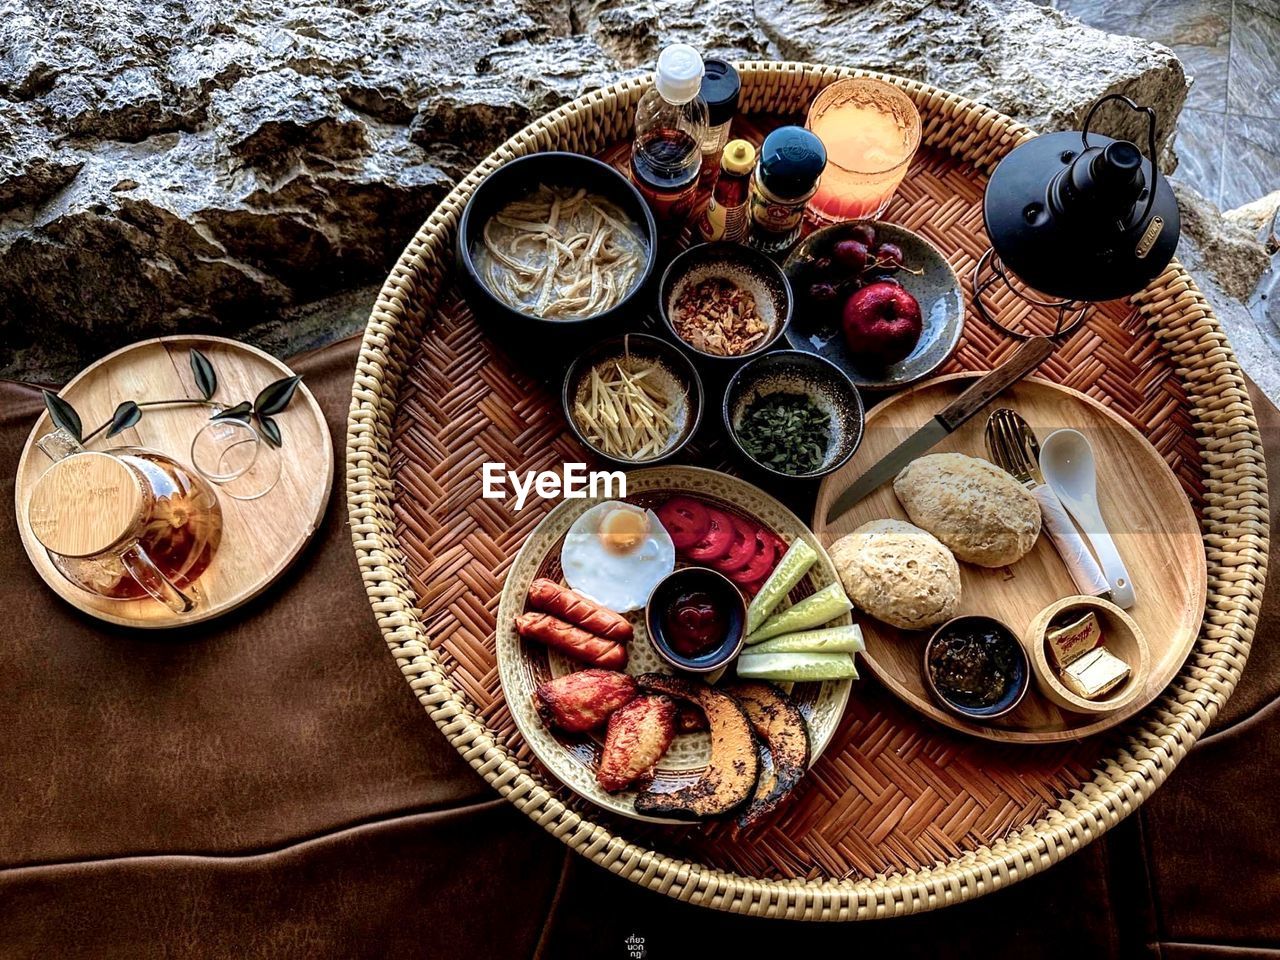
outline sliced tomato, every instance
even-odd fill
[[[750,562],[756,551],[755,540],[758,527],[736,515],[730,514],[735,533],[732,546],[724,557],[714,562],[713,567],[723,573],[741,570]]]
[[[706,506],[700,501],[694,498],[685,496],[676,496],[665,502],[656,512],[660,521],[669,534],[676,549],[680,551],[687,550],[700,542],[707,533],[711,522]]]
[[[762,580],[768,576],[776,562],[777,552],[773,535],[763,530],[757,530],[754,539],[755,549],[751,560],[741,569],[726,574],[736,583],[744,584]]]
[[[771,531],[766,531],[766,535],[773,541],[775,548],[775,562],[781,560],[789,548],[789,544]]]
[[[749,599],[754,598],[763,586],[767,578],[761,580],[743,584],[738,584],[739,587]]]
[[[707,507],[706,510],[710,518],[710,524],[703,538],[695,545],[686,551],[686,556],[697,563],[710,563],[720,559],[726,555],[734,544],[734,527],[730,515],[713,507]]]

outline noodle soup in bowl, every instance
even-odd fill
[[[656,226],[645,201],[628,179],[616,169],[592,158],[567,152],[547,152],[521,157],[497,169],[476,188],[460,219],[457,256],[467,281],[468,300],[480,320],[495,320],[510,331],[528,330],[532,325],[550,334],[616,332],[644,306],[642,294],[656,263]]]

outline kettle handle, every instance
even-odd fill
[[[1132,110],[1146,115],[1148,123],[1148,152],[1147,159],[1150,164],[1152,176],[1148,189],[1148,195],[1144,210],[1138,222],[1146,223],[1154,203],[1156,195],[1156,189],[1160,176],[1156,149],[1157,117],[1153,107],[1139,105],[1130,97],[1115,92],[1101,97],[1092,104],[1086,114],[1081,133],[1082,144],[1086,150],[1090,147],[1088,138],[1093,117],[1100,106],[1108,101],[1120,101]]]
[[[174,612],[180,614],[189,612],[196,607],[196,602],[192,597],[178,589],[169,578],[164,575],[140,546],[136,542],[120,554],[120,558],[125,568],[150,596],[162,603]]]

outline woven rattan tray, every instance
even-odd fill
[[[1105,737],[1041,748],[984,743],[932,726],[871,681],[859,682],[831,746],[787,806],[763,828],[736,840],[725,826],[657,827],[610,819],[546,775],[518,735],[499,690],[493,643],[494,616],[505,572],[523,541],[551,505],[511,508],[479,496],[481,463],[497,459],[522,472],[585,458],[561,419],[555,389],[522,371],[481,333],[454,288],[452,254],[458,216],[478,181],[505,160],[546,148],[601,154],[627,137],[644,77],[593,92],[532,124],[497,150],[449,195],[408,245],[378,298],[367,328],[355,379],[348,434],[347,483],[354,544],[373,609],[397,664],[431,717],[464,757],[502,794],[545,829],[610,871],[676,898],[733,912],[806,919],[860,919],[924,911],[987,893],[1050,866],[1118,823],[1159,786],[1229,697],[1247,657],[1262,590],[1267,541],[1265,476],[1261,446],[1241,371],[1204,298],[1176,263],[1131,302],[1105,305],[1041,368],[1040,375],[1087,392],[1143,431],[1177,474],[1203,523],[1209,570],[1208,603],[1200,638],[1174,684],[1143,713]],[[991,110],[919,83],[895,80],[915,99],[924,120],[924,146],[887,216],[933,240],[963,277],[986,246],[979,209],[986,173],[1030,131]],[[790,63],[742,63],[745,125],[761,127],[803,110],[820,87],[853,71]],[[948,372],[988,368],[1012,346],[972,317]],[[1027,307],[996,298],[1006,320]]]

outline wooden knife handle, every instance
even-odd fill
[[[1048,337],[1038,336],[1024,341],[1007,361],[978,380],[935,416],[949,431],[953,431],[973,416],[1007,388],[1029,374],[1053,353],[1056,345]]]

